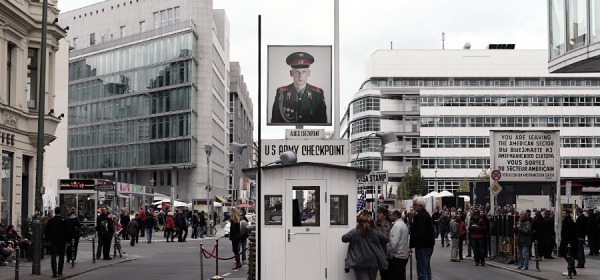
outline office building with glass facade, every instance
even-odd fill
[[[60,68],[62,62],[56,58],[59,48],[59,40],[65,37],[65,32],[57,23],[52,23],[58,15],[57,0],[49,0],[48,5],[48,25],[46,49],[46,65],[45,90],[40,89],[42,15],[43,7],[41,1],[0,1],[0,63],[0,150],[2,154],[2,162],[0,192],[0,222],[6,226],[12,224],[19,226],[22,218],[32,216],[34,212],[37,148],[39,101],[40,96],[45,99],[44,126],[44,146],[56,140],[55,131],[61,121],[58,110],[54,111],[54,100],[63,94],[57,90],[66,80],[57,79],[54,69]],[[46,162],[52,161],[46,153]]]
[[[548,68],[551,73],[571,73],[600,72],[600,0],[548,0],[548,24],[549,28],[548,57]]]
[[[114,1],[110,0],[61,14],[60,21],[70,27],[68,38],[71,48],[69,59],[69,167],[72,178],[102,178],[102,174],[112,173],[115,181],[153,187],[155,192],[170,194],[172,186],[179,200],[206,199],[208,194],[204,187],[209,174],[214,196],[228,196],[229,178],[229,85],[229,24],[224,10],[212,10],[212,1],[162,1],[156,0]],[[204,147],[211,144],[210,173]]]
[[[393,193],[410,166],[418,166],[429,185],[429,191],[436,189],[454,191],[465,177],[472,183],[485,170],[490,168],[489,130],[498,129],[533,130],[559,129],[561,137],[561,176],[564,180],[573,179],[585,179],[596,180],[600,171],[600,123],[600,74],[548,74],[546,50],[491,49],[479,50],[377,50],[367,62],[367,79],[355,94],[342,120],[343,136],[351,141],[352,165],[377,170],[387,170],[391,181],[388,185],[388,190],[393,189]],[[371,134],[380,131],[394,131],[399,141],[387,145],[382,161],[379,151],[380,140]]]

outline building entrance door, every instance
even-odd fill
[[[326,184],[327,180],[286,180],[285,200],[284,204],[286,216],[285,219],[286,237],[287,239],[285,251],[286,263],[285,279],[324,279],[327,248],[326,243],[326,232],[324,229],[327,223],[326,215],[327,207],[325,207]]]

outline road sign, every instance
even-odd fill
[[[490,192],[494,195],[498,195],[502,190],[502,188],[495,180],[489,188]]]
[[[566,185],[565,186],[566,188],[565,192],[566,196],[570,197],[571,195],[572,186],[572,182],[570,181],[566,181]]]
[[[384,201],[384,197],[385,196],[381,195],[379,197],[379,203],[383,203]]]
[[[502,175],[500,171],[498,170],[493,170],[491,174],[491,176],[492,180],[497,181],[499,181],[501,179]]]
[[[104,184],[100,184],[96,185],[96,190],[101,191],[114,191],[115,189],[115,188],[114,184],[110,183],[106,183]]]

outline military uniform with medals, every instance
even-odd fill
[[[304,123],[308,124],[317,123],[327,123],[327,110],[324,93],[321,88],[306,83],[305,87],[298,91],[293,84],[281,87],[276,90],[276,94],[273,105],[271,123],[277,124],[288,123]],[[314,62],[314,58],[308,53],[299,52],[291,54],[285,61],[294,68],[306,68]]]

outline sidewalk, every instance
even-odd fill
[[[539,263],[540,271],[536,271],[536,263],[533,257],[529,263],[529,270],[514,270],[514,264],[505,264],[493,261],[486,261],[486,265],[488,266],[511,271],[515,273],[526,275],[533,278],[543,280],[559,280],[568,279],[568,276],[564,276],[561,274],[567,270],[567,264],[564,258],[557,258],[548,260],[544,259]],[[584,279],[595,280],[600,279],[600,256],[588,256],[586,253],[586,261],[585,268],[576,268],[577,276],[573,276],[573,279]],[[472,258],[464,258],[467,259],[472,260]]]
[[[19,280],[63,279],[68,279],[87,272],[103,268],[111,265],[133,261],[144,257],[128,253],[123,254],[123,258],[115,257],[111,260],[97,260],[94,264],[92,258],[91,241],[80,240],[77,256],[78,261],[73,268],[71,264],[66,262],[66,255],[63,271],[63,277],[57,278],[51,278],[52,274],[50,262],[50,255],[45,255],[41,262],[41,275],[32,275],[32,262],[28,262],[24,259],[20,259],[19,266]],[[0,266],[0,280],[4,280],[15,279],[15,267],[5,266]],[[213,240],[223,236],[222,232],[218,232],[214,237],[206,237],[202,239],[192,239],[188,237],[188,241],[201,243],[204,240]],[[122,240],[123,249],[127,253],[128,242]],[[152,242],[165,242],[161,235]],[[110,254],[113,255],[113,248],[111,248]]]

